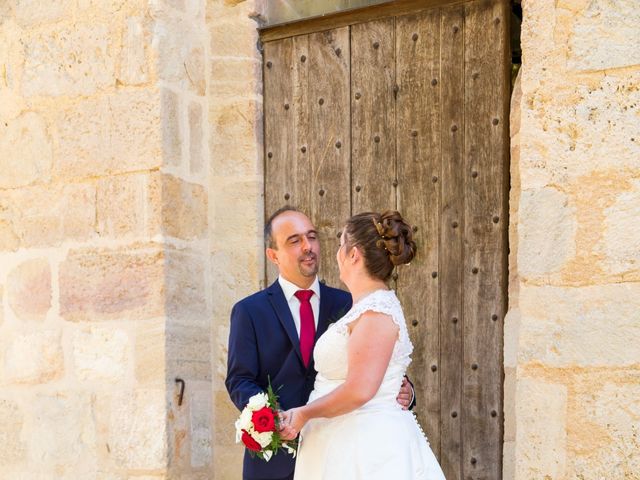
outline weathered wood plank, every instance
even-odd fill
[[[294,143],[295,121],[291,107],[294,77],[293,72],[293,39],[285,39],[265,45],[263,67],[264,89],[264,140],[265,150],[264,154],[265,172],[265,214],[266,218],[279,208],[291,202],[297,188],[296,179],[289,173],[295,170],[295,160],[292,147]],[[269,283],[277,276],[276,269],[267,263],[266,278]]]
[[[393,184],[396,178],[395,151],[395,102],[394,98],[395,68],[394,18],[351,26],[351,64],[352,158],[352,213],[358,213],[364,211],[382,211],[396,208],[396,192]]]
[[[306,61],[309,66],[309,91],[308,95],[309,109],[309,170],[299,179],[310,184],[310,200],[308,213],[319,230],[321,246],[320,278],[328,284],[336,287],[340,286],[339,273],[335,257],[335,253],[339,245],[337,233],[341,230],[343,223],[350,215],[350,138],[351,122],[350,113],[350,70],[349,27],[309,35],[309,53]]]
[[[309,35],[293,37],[292,74],[292,89],[290,94],[289,111],[293,117],[292,134],[291,155],[294,160],[294,169],[288,172],[289,176],[293,175],[296,184],[289,202],[304,212],[309,212],[311,201],[311,188],[310,181],[312,177],[310,169],[310,149],[309,144],[312,140],[314,133],[310,130],[309,79],[309,66],[306,60],[309,54]]]
[[[414,226],[414,237],[418,246],[418,254],[409,266],[398,267],[398,292],[409,327],[414,349],[412,364],[409,373],[415,388],[418,400],[416,412],[419,421],[425,431],[436,456],[440,457],[440,385],[439,278],[431,275],[439,270],[440,184],[440,88],[438,82],[440,75],[440,11],[436,9],[423,13],[396,18],[396,60],[398,91],[396,110],[397,119],[396,126],[398,185],[398,208]]]
[[[464,315],[463,436],[465,440],[462,461],[464,478],[493,480],[501,478],[502,454],[502,421],[503,347],[502,319],[505,312],[506,252],[506,217],[505,200],[507,193],[506,179],[508,164],[506,149],[508,142],[507,132],[508,66],[506,59],[509,17],[508,3],[498,0],[480,0],[466,5],[465,52],[465,153],[466,157],[464,207],[465,212],[464,271]]]
[[[464,163],[464,126],[466,122],[464,116],[464,11],[462,7],[442,8],[441,27],[441,138],[442,144],[441,171],[440,276],[440,291],[441,305],[440,320],[441,406],[441,465],[448,480],[462,479],[461,460],[463,440],[461,425],[465,420],[462,414],[462,375],[461,366],[463,354],[462,276],[462,231],[465,227],[463,214],[464,208],[462,171]]]

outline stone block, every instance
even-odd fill
[[[517,382],[516,373],[517,369],[513,367],[505,367],[503,388],[504,402],[503,410],[505,419],[504,424],[504,442],[515,442],[516,436],[516,426],[517,422],[516,413],[516,398]]]
[[[626,173],[640,168],[640,143],[638,139],[637,120],[640,90],[635,87],[640,81],[640,69],[582,77],[580,81],[572,80],[561,83],[556,80],[550,84],[539,85],[539,81],[526,92],[523,74],[523,112],[521,132],[521,163],[520,167],[523,189],[541,188],[548,185],[564,185],[581,182],[596,171],[615,171]]]
[[[215,474],[221,478],[235,478],[242,469],[244,450],[241,445],[235,444],[235,431],[228,426],[234,424],[238,417],[239,412],[230,400],[226,391],[219,391],[215,393],[214,400],[215,415],[214,432],[213,462]]]
[[[594,372],[587,375],[581,381],[571,402],[567,427],[567,439],[569,446],[574,453],[568,460],[572,478],[578,478],[598,480],[602,478],[631,479],[640,472],[640,432],[640,405],[637,400],[640,396],[640,373],[637,369],[615,374]]]
[[[230,330],[229,325],[229,319],[233,301],[226,301],[230,305],[225,309],[219,308],[214,311],[222,313],[214,315],[215,331],[213,350],[213,379],[214,385],[218,386],[224,390],[224,384],[227,374],[228,342]]]
[[[537,190],[526,190],[521,193],[519,212],[519,218],[524,220],[518,226],[518,267],[520,275],[525,278],[535,277],[550,274],[559,270],[571,259],[575,256],[575,239],[577,228],[575,209],[571,204],[567,195],[551,187]]]
[[[120,53],[120,62],[118,70],[117,79],[122,85],[140,85],[146,83],[149,79],[149,69],[145,45],[149,42],[146,36],[146,26],[142,18],[138,17],[129,17],[126,21],[125,30],[123,36],[122,49]]]
[[[105,18],[109,18],[115,14],[121,13],[128,14],[143,12],[148,0],[78,0],[78,8],[83,15],[88,16],[97,16]]]
[[[166,312],[171,324],[175,326],[180,325],[195,327],[204,327],[208,325],[210,318],[207,307],[206,297],[207,293],[205,286],[205,267],[208,263],[208,259],[204,258],[204,254],[174,250],[168,250],[166,254],[165,288],[166,294]]]
[[[224,57],[213,57],[211,60],[211,88],[217,97],[238,97],[257,96],[261,94],[260,86],[262,76],[261,63],[258,57],[254,58],[248,57]]]
[[[197,390],[192,393],[190,400],[190,424],[191,446],[190,459],[191,457],[191,467],[196,468],[201,468],[210,465],[212,458],[212,434],[211,430],[212,422],[212,395],[210,386],[203,390]]]
[[[207,233],[208,217],[208,203],[207,192],[203,186],[185,181],[171,175],[162,175],[162,213],[163,233],[176,238],[190,240],[203,237]]]
[[[205,54],[205,47],[201,40],[205,35],[202,24],[169,14],[162,13],[156,21],[153,44],[157,46],[158,66],[158,74],[160,79],[201,96],[205,94],[206,85]]]
[[[24,37],[25,61],[23,79],[23,94],[28,97],[33,96],[90,95],[115,85],[115,50],[111,45],[111,40],[115,35],[108,25],[95,23],[83,24],[75,23],[73,27],[63,28],[56,24],[45,29],[32,30]]]
[[[516,479],[515,466],[515,457],[516,445],[514,441],[505,441],[503,445],[503,470],[502,474],[503,478],[508,479]]]
[[[640,65],[640,35],[638,28],[640,21],[640,13],[635,0],[619,0],[615,2],[604,0],[590,1],[583,10],[571,15],[573,23],[568,48],[567,65],[569,69],[581,71],[601,70]]]
[[[136,381],[139,385],[146,386],[150,385],[161,387],[165,385],[166,373],[165,318],[159,318],[157,319],[144,320],[136,322],[135,331],[135,377]]]
[[[180,11],[185,11],[185,0],[164,0],[168,5]]]
[[[132,392],[112,396],[111,411],[109,424],[108,441],[114,461],[121,467],[133,470],[160,470],[166,467],[167,444],[166,415],[167,407],[164,395],[164,389],[138,389]]]
[[[136,245],[124,250],[94,249],[85,249],[71,250],[60,266],[59,286],[60,290],[60,315],[68,321],[95,321],[126,318],[141,319],[157,317],[163,314],[165,283],[163,266],[165,257],[159,245],[152,244]]]
[[[241,146],[246,146],[254,144],[259,137],[262,107],[261,103],[251,99],[236,99],[225,102],[220,102],[211,106],[210,115],[214,136],[218,137],[218,142],[224,141],[228,143],[234,148]]]
[[[6,122],[15,118],[25,110],[25,100],[22,96],[20,83],[24,64],[24,49],[21,42],[22,32],[19,26],[13,21],[7,21],[11,16],[13,6],[7,2],[0,2],[0,19],[3,19],[2,28],[0,28],[0,69],[3,73],[3,80],[0,84],[0,122]]]
[[[51,173],[53,155],[51,138],[45,120],[35,112],[25,112],[16,119],[0,124],[0,170],[2,174],[0,178],[0,188],[15,188],[36,183],[43,183],[49,180]]]
[[[258,42],[257,27],[255,21],[248,17],[224,17],[218,16],[211,22],[210,29],[210,35],[211,55],[218,57],[224,56],[233,57],[256,57],[260,54],[257,49],[257,40]],[[246,32],[242,35],[236,35],[239,30]]]
[[[161,98],[162,120],[162,138],[163,156],[164,162],[168,165],[180,165],[182,157],[182,143],[183,133],[182,110],[180,98],[178,94],[171,90],[163,88]]]
[[[186,10],[189,16],[194,19],[200,19],[204,20],[205,6],[206,2],[202,0],[186,0]]]
[[[187,76],[189,89],[200,96],[204,96],[206,92],[206,79],[205,56],[204,47],[200,45],[194,45],[189,51],[184,61],[184,66]]]
[[[97,183],[97,224],[96,228],[100,236],[110,236],[117,237],[131,235],[135,236],[159,234],[160,196],[151,191],[149,185],[156,181],[157,173],[145,174],[121,175],[100,179]]]
[[[52,330],[43,330],[35,333],[17,334],[4,338],[0,347],[0,383],[7,384],[26,384],[30,385],[46,383],[62,377],[64,373],[64,359],[60,332]]]
[[[640,353],[640,344],[629,340],[640,337],[640,283],[620,283],[577,288],[571,287],[537,286],[522,285],[520,295],[520,310],[521,314],[518,359],[520,364],[528,362],[540,362],[546,365],[558,367],[580,366],[587,367],[611,367],[637,364]]]
[[[567,389],[565,385],[548,383],[530,378],[519,378],[516,396],[516,414],[517,418],[515,479],[556,479],[565,478],[567,452],[566,445]]]
[[[190,381],[211,381],[211,349],[210,330],[206,327],[181,325],[167,326],[166,345],[167,374],[169,378],[179,377]]]
[[[28,447],[29,464],[32,469],[44,472],[58,472],[58,478],[72,478],[75,473],[76,478],[89,478],[82,474],[93,470],[97,451],[97,435],[93,409],[93,402],[90,394],[77,391],[38,394],[29,404],[30,420],[23,433]],[[73,421],[69,421],[72,414]]]
[[[76,378],[82,381],[98,381],[102,384],[122,382],[126,376],[130,354],[130,340],[128,334],[121,329],[99,328],[92,328],[87,331],[75,331],[72,337],[73,361]]]
[[[24,416],[18,403],[7,399],[0,399],[0,440],[2,447],[0,450],[0,464],[5,468],[13,464],[18,464],[23,462],[26,458],[26,448],[23,440],[21,436],[24,420]]]
[[[91,184],[78,184],[51,186],[35,186],[13,190],[4,196],[0,196],[0,212],[4,212],[5,217],[10,219],[11,230],[7,232],[11,242],[11,235],[15,235],[25,247],[58,245],[65,240],[85,240],[95,235],[95,187]]]
[[[83,177],[89,177],[159,168],[162,164],[162,154],[160,122],[160,93],[154,88],[133,90],[122,90],[117,93],[81,99],[68,108],[59,110],[56,121],[58,128],[57,140],[58,146],[54,152],[55,163],[54,176],[62,180]]]
[[[23,262],[11,271],[7,278],[7,300],[13,311],[19,319],[24,320],[43,321],[51,307],[52,294],[51,285],[51,269],[49,263],[46,259],[36,259]]]
[[[613,274],[627,274],[640,271],[640,234],[638,228],[640,221],[640,181],[635,180],[631,182],[632,188],[618,194],[613,205],[605,209],[605,228],[601,244],[597,246],[597,250],[605,256],[600,262],[602,269]]]
[[[20,244],[20,240],[11,222],[5,221],[7,220],[0,219],[0,251],[14,251],[18,249]],[[0,199],[0,210],[2,207]]]
[[[215,245],[211,260],[211,272],[215,287],[213,291],[213,319],[217,326],[228,325],[229,317],[233,304],[240,298],[250,294],[261,288],[264,277],[264,256],[261,239],[256,235],[253,242],[247,241],[242,257],[232,250],[231,246],[224,249],[224,245]],[[231,297],[228,292],[235,292]],[[219,272],[225,272],[225,275],[220,275]]]
[[[514,368],[517,366],[520,335],[521,313],[519,308],[510,308],[504,320],[504,366]]]
[[[262,138],[261,115],[261,104],[253,100],[236,100],[212,106],[209,113],[209,119],[212,131],[211,156],[212,160],[211,171],[213,175],[220,175],[222,171],[226,176],[241,176],[248,177],[262,174],[262,151],[257,147]]]
[[[55,0],[44,2],[37,0],[18,0],[15,4],[15,18],[17,23],[23,27],[31,27],[38,24],[51,23],[58,21],[64,18],[74,7],[74,0]]]
[[[202,104],[193,100],[189,105],[188,111],[189,131],[189,151],[190,171],[192,175],[197,175],[202,173],[205,160],[204,155],[204,137],[203,130],[204,124]]]

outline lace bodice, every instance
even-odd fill
[[[327,418],[313,418],[306,423],[301,432],[294,480],[387,480],[391,478],[419,480],[446,480],[412,412],[403,410],[396,398],[413,349],[408,333],[400,303],[393,291],[378,290],[356,303],[348,313],[321,336],[315,347],[315,363],[318,373],[309,400],[311,402],[339,387],[347,379],[348,361],[349,324],[369,310],[389,315],[400,329],[390,361],[380,386],[373,398],[360,407],[338,416]],[[377,342],[375,332],[369,341]],[[375,441],[379,439],[391,439],[391,441]]]
[[[314,394],[323,394],[346,379],[348,364],[347,349],[349,334],[348,325],[367,311],[377,312],[389,315],[399,327],[399,334],[394,347],[393,353],[379,392],[381,396],[386,395],[395,400],[403,376],[411,360],[410,356],[413,350],[413,346],[410,340],[400,303],[393,290],[377,290],[357,302],[348,313],[337,322],[329,327],[327,331],[318,341],[315,347],[314,354],[315,366],[318,372]]]

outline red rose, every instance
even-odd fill
[[[273,411],[268,407],[266,406],[252,413],[252,422],[256,431],[259,433],[270,432],[275,430],[275,423]]]
[[[249,449],[258,452],[262,449],[260,445],[257,441],[253,439],[249,433],[244,430],[242,430],[242,435],[241,439],[245,446]]]

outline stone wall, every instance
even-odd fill
[[[209,168],[207,74],[209,45],[203,0],[62,0],[54,2],[11,0],[0,3],[0,388],[0,479],[133,479],[210,477],[212,461],[211,334],[212,287],[209,254]],[[178,407],[175,376],[186,380],[185,402]]]
[[[505,326],[505,479],[639,479],[640,475],[640,342],[640,195],[640,16],[636,1],[571,0],[525,0],[522,35],[523,65],[512,103],[512,169],[509,310]]]

